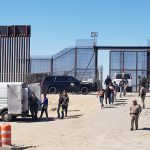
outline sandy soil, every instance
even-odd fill
[[[131,102],[135,97],[139,103],[141,103],[137,93],[128,93],[126,97],[121,98],[117,97],[118,100],[115,101],[114,105],[101,109],[100,106],[99,101],[95,94],[87,95],[69,95],[70,99],[68,117],[64,119],[57,119],[57,114],[56,110],[51,112],[51,108],[57,107],[58,95],[49,95],[50,106],[49,107],[49,121],[45,121],[45,114],[43,118],[38,120],[38,122],[32,122],[30,118],[21,119],[19,118],[14,122],[11,123],[12,127],[12,144],[24,147],[24,149],[28,149],[33,150],[35,149],[40,150],[135,150],[150,150],[150,98],[148,93],[145,102],[146,100],[146,109],[143,109],[139,120],[139,130],[135,131],[130,131],[130,122],[129,109]]]

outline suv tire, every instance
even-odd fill
[[[13,116],[9,114],[8,115],[8,111],[4,111],[2,114],[2,120],[5,122],[11,122],[13,120]]]
[[[50,95],[51,94],[56,94],[57,92],[57,91],[56,87],[50,87],[48,91]]]
[[[83,95],[87,95],[89,93],[89,89],[87,87],[83,87],[81,88],[81,92]]]

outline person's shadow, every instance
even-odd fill
[[[145,127],[140,129],[138,130],[141,130],[150,131],[150,128]]]

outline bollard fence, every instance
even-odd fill
[[[2,145],[11,145],[11,125],[9,124],[4,124],[2,125],[1,126],[1,133]]]

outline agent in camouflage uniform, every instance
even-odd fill
[[[142,110],[141,111],[141,106],[138,104],[136,100],[131,101],[133,102],[133,104],[130,108],[131,122],[131,126],[130,130],[133,130],[134,128],[134,122],[135,124],[135,129],[138,130],[138,119],[140,114]]]

